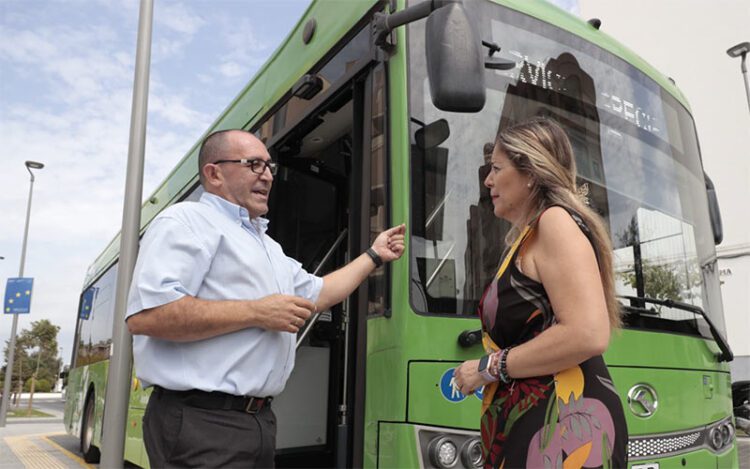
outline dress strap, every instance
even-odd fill
[[[527,225],[516,238],[515,240],[506,254],[500,266],[496,275],[495,280],[498,280],[506,270],[512,258],[517,250],[521,244],[527,237],[531,230],[531,225]]]

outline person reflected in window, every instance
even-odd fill
[[[575,158],[568,138],[563,129],[551,119],[535,118],[498,131],[485,185],[489,188],[495,215],[513,224],[505,240],[506,251],[497,274],[485,291],[479,307],[486,356],[465,362],[455,369],[455,383],[463,394],[471,394],[484,385],[481,424],[482,445],[485,467],[626,467],[628,434],[622,405],[602,356],[608,346],[611,334],[620,326],[619,304],[615,297],[612,253],[609,236],[602,220],[584,201],[576,184]]]

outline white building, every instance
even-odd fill
[[[750,380],[750,114],[738,58],[731,58],[725,53],[728,48],[742,42],[750,41],[750,0],[631,0],[626,2],[611,0],[578,0],[579,14],[583,19],[598,18],[602,21],[601,31],[613,37],[634,51],[660,71],[674,79],[689,101],[697,129],[704,166],[716,187],[723,219],[724,239],[717,249],[722,282],[722,293],[728,340],[736,358],[731,364],[733,380]]]

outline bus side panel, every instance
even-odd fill
[[[378,454],[377,467],[382,468],[406,467],[411,468],[426,467],[420,462],[420,457],[417,451],[418,445],[416,441],[415,427],[413,425],[396,423],[387,423],[381,422],[378,426]]]
[[[136,378],[134,370],[131,381],[129,405],[126,426],[125,455],[125,459],[141,467],[148,468],[149,464],[143,441],[143,418],[148,400],[151,392],[151,388],[144,390],[140,381]]]
[[[406,368],[400,347],[368,354],[366,374],[366,417],[363,463],[364,467],[376,467],[378,452],[378,422],[385,420],[390,421],[403,421],[405,417],[406,401]],[[374,331],[370,328],[367,333],[372,335]],[[367,327],[372,326],[372,319]],[[374,343],[371,339],[367,343]]]
[[[88,367],[80,367],[70,369],[65,394],[64,425],[68,433],[76,437],[80,435],[80,427],[85,397],[84,393],[88,384]]]
[[[468,396],[464,395],[450,385],[454,369],[462,362],[411,362],[409,368],[408,409],[408,422],[474,430],[479,428],[481,405],[481,392]]]
[[[101,449],[101,440],[103,424],[104,403],[105,399],[109,360],[105,360],[89,365],[89,379],[92,385],[87,387],[87,389],[92,389],[95,394],[95,402],[93,444]]]
[[[71,436],[80,437],[83,413],[87,397],[91,391],[95,394],[95,400],[93,445],[101,448],[101,435],[105,393],[109,361],[106,360],[75,368],[70,370],[66,392],[66,399],[64,415],[64,422],[66,430]]]

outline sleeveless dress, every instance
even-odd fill
[[[551,375],[517,379],[507,385],[501,382],[485,385],[481,422],[482,449],[486,468],[509,468],[524,467],[535,468],[626,467],[627,429],[622,405],[601,354],[571,368]],[[516,266],[518,256],[523,254],[525,243],[535,235],[536,218],[518,237],[506,256],[495,278],[485,291],[479,307],[485,348],[488,353],[507,347],[518,345],[530,340],[556,322],[549,299],[542,284],[524,275]],[[569,213],[590,240],[590,232],[577,214]]]

